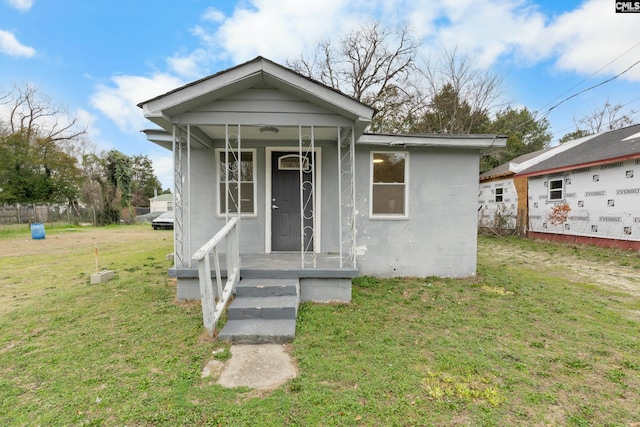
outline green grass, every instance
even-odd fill
[[[301,305],[296,340],[291,346],[300,375],[272,392],[260,393],[246,388],[226,389],[199,375],[208,359],[229,357],[228,350],[215,357],[211,351],[220,347],[202,332],[200,305],[175,303],[175,288],[167,276],[165,254],[171,251],[170,234],[136,226],[109,229],[122,237],[100,247],[105,268],[116,270],[116,278],[102,285],[89,285],[93,256],[86,246],[39,254],[37,269],[32,255],[0,257],[0,302],[10,306],[0,309],[0,419],[3,426],[41,425],[106,426],[226,426],[281,425],[398,426],[429,425],[501,426],[508,425],[626,426],[640,420],[640,301],[626,294],[602,290],[591,283],[554,274],[552,264],[510,263],[490,253],[496,246],[505,251],[578,257],[590,263],[634,266],[639,260],[633,253],[549,244],[513,239],[480,239],[478,277],[466,279],[416,278],[382,280],[365,276],[355,280],[351,305]],[[16,244],[24,235],[0,235],[0,245]],[[69,231],[48,229],[47,239],[64,238]],[[94,230],[79,230],[79,241],[99,241],[101,237],[87,238]],[[127,230],[136,230],[136,239],[127,239]]]

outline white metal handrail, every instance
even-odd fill
[[[203,324],[210,336],[214,335],[215,327],[232,295],[239,280],[240,276],[239,235],[238,229],[239,217],[233,217],[225,225],[213,238],[206,243],[192,256],[198,263],[198,268],[200,292],[203,316]],[[227,279],[223,289],[222,284],[218,246],[223,240],[226,244],[226,263]],[[214,292],[211,274],[209,253],[213,253],[214,264],[216,276],[217,296]]]

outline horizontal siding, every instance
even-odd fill
[[[210,112],[258,113],[267,112],[314,114],[321,115],[326,114],[333,115],[334,113],[320,107],[307,101],[292,96],[276,89],[253,89],[232,96],[227,98],[222,98],[211,103],[202,106],[192,111],[197,113]]]

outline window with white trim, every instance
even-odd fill
[[[216,161],[219,166],[219,172],[217,178],[217,185],[219,190],[218,205],[218,213],[223,216],[226,211],[226,202],[229,201],[229,213],[238,213],[238,205],[242,215],[256,215],[256,209],[256,154],[255,150],[242,150],[238,159],[238,152],[228,152],[229,161],[227,161],[225,150],[216,150]],[[227,180],[228,175],[228,199],[225,195],[225,191]],[[238,194],[238,185],[240,188],[240,194]]]
[[[407,193],[408,173],[408,152],[371,152],[371,200],[370,209],[372,217],[403,218],[407,216],[408,197]]]
[[[550,180],[548,185],[549,191],[549,200],[552,201],[563,200],[564,178],[559,178],[561,179],[556,179]]]
[[[495,188],[495,202],[498,203],[503,201],[503,187],[497,187],[499,188]]]

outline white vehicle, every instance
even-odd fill
[[[173,211],[169,211],[163,213],[152,221],[152,227],[154,230],[163,229],[174,229],[174,222],[175,216]]]

